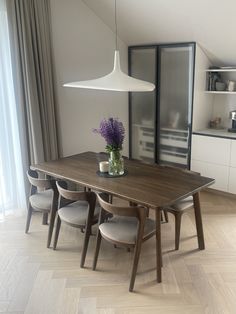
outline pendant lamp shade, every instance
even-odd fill
[[[114,0],[115,6],[115,23],[116,47],[114,57],[114,67],[112,72],[102,77],[95,79],[84,81],[73,82],[64,84],[63,86],[70,87],[90,89],[103,90],[115,91],[134,92],[146,92],[155,90],[155,85],[151,83],[142,80],[136,79],[122,72],[120,65],[120,58],[118,49],[117,20],[116,0]]]
[[[112,72],[102,77],[95,79],[84,81],[73,82],[64,84],[63,86],[68,87],[82,88],[89,89],[105,90],[114,91],[137,92],[152,91],[155,89],[155,85],[151,83],[131,77],[126,74],[121,70],[120,65],[120,60],[119,51],[115,49],[114,62],[114,67]]]

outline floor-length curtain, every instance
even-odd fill
[[[30,165],[31,164],[58,158],[58,146],[56,122],[56,101],[54,85],[51,39],[50,8],[50,0],[7,0],[7,4],[10,32],[12,52],[12,59],[15,66],[14,72],[15,86],[18,102],[18,106],[24,114],[25,122]]]
[[[17,209],[22,209],[26,207],[25,198],[24,175],[22,158],[23,154],[21,148],[19,132],[20,128],[18,121],[16,104],[14,92],[11,57],[10,50],[9,33],[7,19],[6,3],[5,0],[0,0],[0,220],[7,214]]]

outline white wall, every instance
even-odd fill
[[[62,87],[63,83],[74,81],[84,80],[98,77],[108,73],[112,70],[115,45],[115,35],[81,0],[51,0],[52,24],[52,31],[58,99],[58,120],[61,155],[66,156],[89,150],[94,151],[104,151],[105,142],[100,136],[93,133],[92,128],[98,127],[102,118],[111,116],[119,118],[124,124],[126,131],[126,138],[123,153],[128,155],[128,93],[88,90]],[[123,70],[127,72],[127,47],[123,42],[119,41],[119,48],[121,56],[121,65]]]
[[[169,43],[194,41],[200,43],[205,49],[209,58],[213,61],[215,65],[227,65],[231,66],[236,64],[236,42],[235,38],[236,20],[235,16],[236,8],[236,0],[221,1],[213,0],[183,0],[179,1],[175,0],[119,0],[117,3],[117,18],[120,37],[129,45],[157,43]],[[112,28],[113,22],[114,8],[114,1],[110,0],[82,0],[87,4]]]
[[[195,68],[194,94],[193,111],[193,131],[205,129],[209,127],[209,122],[212,118],[213,104],[213,95],[205,93],[206,89],[206,70],[211,66],[211,62],[200,47],[196,45]]]

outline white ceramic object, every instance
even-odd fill
[[[227,91],[233,92],[234,90],[235,92],[236,86],[236,82],[231,80],[228,80],[227,83]]]
[[[109,162],[107,161],[102,161],[100,162],[99,163],[99,171],[105,173],[103,172],[108,172],[109,170]]]

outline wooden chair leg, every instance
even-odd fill
[[[58,214],[57,219],[56,228],[54,240],[53,247],[54,251],[55,250],[57,245],[58,239],[59,234],[61,225],[61,220]]]
[[[28,233],[31,220],[33,209],[31,205],[30,204],[29,202],[28,207],[28,211],[27,218],[26,222],[25,233]]]
[[[91,198],[89,204],[89,209],[87,217],[87,219],[85,227],[85,231],[83,247],[81,256],[80,267],[83,268],[85,263],[85,260],[87,252],[90,236],[92,233],[92,226],[94,214],[96,203],[96,195],[92,193]],[[93,194],[93,198],[92,196]]]
[[[93,269],[94,271],[96,268],[98,257],[101,243],[101,239],[102,237],[99,229],[98,229],[96,241],[96,245],[94,257],[92,270]]]
[[[164,211],[164,215],[166,223],[168,223],[169,222],[168,215],[167,211]]]
[[[175,250],[178,250],[179,248],[180,234],[181,226],[182,212],[176,212],[174,216],[175,216]]]
[[[134,284],[136,276],[138,265],[141,250],[142,242],[142,238],[140,235],[139,239],[137,239],[135,247],[134,255],[133,264],[131,275],[130,285],[129,287],[129,291],[132,292],[134,287]]]
[[[81,256],[80,267],[83,268],[85,263],[85,260],[87,252],[89,241],[91,233],[91,222],[88,222],[86,226],[86,228],[84,238],[84,242]]]
[[[50,221],[48,231],[47,248],[49,248],[51,243],[51,240],[53,232],[55,217],[57,212],[58,204],[58,192],[55,181],[52,181],[51,184],[54,192],[53,196],[53,200],[52,205],[50,216]]]
[[[47,225],[48,223],[48,213],[43,213],[42,224],[43,225]]]
[[[159,284],[162,280],[162,271],[161,269],[163,265],[162,259],[161,240],[161,210],[160,208],[156,210],[155,211],[156,229],[156,268],[157,282],[159,282]]]

